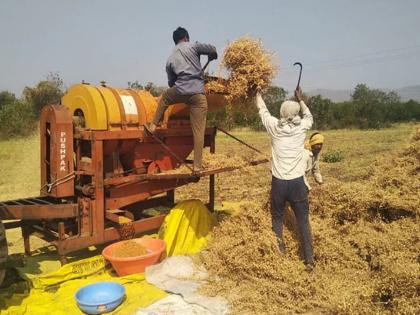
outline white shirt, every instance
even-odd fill
[[[313,175],[315,180],[318,184],[322,184],[323,183],[323,179],[320,170],[319,164],[320,156],[320,152],[319,152],[315,154],[310,150],[306,149],[304,151],[305,153],[304,157],[307,162],[306,163],[306,172],[304,180],[309,190],[311,190],[312,189],[308,182],[307,177],[312,172]]]
[[[305,175],[307,164],[307,158],[305,158],[304,145],[307,130],[311,128],[313,123],[313,119],[309,109],[303,101],[299,103],[301,108],[302,118],[301,123],[298,125],[291,123],[281,126],[279,119],[271,115],[268,110],[265,103],[260,94],[257,93],[256,102],[262,122],[271,137],[272,151],[272,175],[277,178],[285,180],[291,180]]]

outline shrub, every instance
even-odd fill
[[[342,152],[340,151],[329,151],[325,153],[324,153],[322,157],[322,161],[329,163],[334,163],[342,161],[344,158],[344,156]]]
[[[4,105],[12,103],[16,101],[17,100],[14,94],[8,91],[1,91],[0,94],[0,108],[4,107],[2,106]]]
[[[39,81],[35,87],[25,87],[23,92],[23,96],[26,102],[32,106],[32,112],[33,110],[38,117],[43,106],[50,104],[60,103],[60,100],[63,95],[63,81],[58,74],[54,73],[50,73],[45,80]]]
[[[2,137],[21,136],[26,136],[32,133],[36,128],[37,124],[37,120],[32,108],[32,107],[29,103],[18,100],[8,104],[4,104],[0,109],[0,134]]]

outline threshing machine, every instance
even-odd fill
[[[196,181],[203,176],[210,176],[209,199],[209,209],[214,207],[214,174],[233,169],[221,167],[196,174],[165,174],[165,171],[176,168],[186,161],[193,148],[193,138],[189,120],[189,112],[186,104],[177,104],[169,107],[165,114],[162,126],[157,130],[156,135],[148,135],[142,126],[152,120],[159,101],[146,90],[119,89],[104,85],[98,86],[83,83],[72,86],[63,97],[60,105],[48,105],[43,108],[40,119],[41,171],[41,196],[0,202],[0,220],[10,220],[0,224],[0,264],[8,259],[5,229],[20,227],[22,231],[25,254],[31,254],[29,236],[33,234],[53,244],[57,249],[62,263],[66,263],[66,254],[89,246],[132,237],[136,234],[159,228],[166,214],[161,214],[149,217],[143,214],[145,209],[161,205],[171,206],[174,202],[174,188]],[[227,104],[224,95],[207,93],[209,112]],[[205,144],[214,154],[216,128],[212,127],[205,130]],[[0,284],[3,280],[5,269],[0,266]]]

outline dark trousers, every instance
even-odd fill
[[[189,106],[190,118],[194,141],[194,169],[202,169],[202,153],[203,149],[207,114],[207,99],[204,94],[184,95],[178,94],[175,87],[172,87],[164,92],[161,98],[153,120],[153,123],[157,125],[161,122],[165,111],[169,105],[180,103],[184,103]]]
[[[308,190],[304,182],[303,176],[292,180],[282,180],[272,176],[272,183],[271,195],[272,207],[272,226],[279,242],[279,247],[281,251],[285,251],[285,247],[282,234],[283,230],[283,220],[286,206],[286,202],[289,202],[294,212],[297,222],[301,241],[301,245],[303,252],[303,256],[305,263],[313,263],[313,255],[311,231],[309,221],[309,213]]]

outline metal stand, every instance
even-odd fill
[[[215,175],[213,174],[209,176],[209,210],[213,212],[214,211],[215,199]],[[210,149],[210,153],[213,154],[215,153],[215,143],[216,129],[211,143]]]
[[[167,198],[168,202],[171,206],[175,204],[175,190],[171,190],[167,192]]]
[[[29,227],[24,224],[21,226],[21,230],[24,243],[24,250],[25,254],[29,256],[31,254],[30,245],[30,236],[31,232]]]

